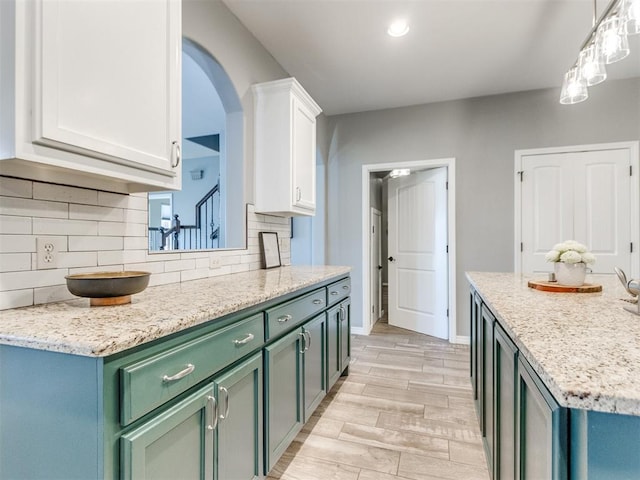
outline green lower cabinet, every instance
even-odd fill
[[[265,377],[265,474],[272,468],[302,427],[304,423],[304,418],[302,401],[303,397],[303,383],[302,353],[304,346],[302,328],[297,328],[279,340],[264,348],[266,370]]]
[[[253,480],[261,478],[262,466],[263,438],[262,417],[263,381],[262,354],[258,353],[223,375],[214,378],[215,394],[217,401],[217,409],[218,421],[215,433],[214,476],[215,480]]]
[[[326,351],[327,361],[327,388],[329,391],[340,377],[342,372],[341,365],[340,333],[341,321],[341,314],[340,305],[336,305],[327,311],[327,347]]]
[[[208,385],[126,434],[121,437],[121,478],[126,480],[161,479],[201,480],[213,478],[213,462],[214,456],[213,427],[215,402],[213,385]]]
[[[341,374],[343,374],[348,367],[350,362],[350,326],[351,320],[350,309],[351,303],[350,298],[340,303],[340,361],[340,366]]]
[[[494,359],[493,353],[494,339],[494,325],[495,319],[489,310],[483,305],[481,310],[482,334],[481,350],[482,362],[481,380],[482,384],[481,391],[481,418],[483,443],[486,457],[489,469],[489,472],[493,472],[494,430],[494,379],[493,375],[494,371],[493,365]]]
[[[519,358],[517,372],[517,402],[516,461],[517,471],[521,480],[537,480],[541,479],[558,480],[564,480],[568,478],[568,425],[567,410],[559,405],[537,377],[524,358]]]
[[[515,446],[516,442],[515,433],[516,393],[516,373],[518,354],[516,346],[509,338],[497,322],[494,331],[495,336],[494,347],[494,417],[495,421],[494,452],[494,478],[502,480],[512,480],[517,479],[515,465]]]
[[[326,372],[325,368],[326,336],[326,326],[327,324],[326,315],[323,313],[305,324],[303,328],[303,332],[306,336],[304,343],[304,355],[303,359],[304,367],[304,421],[308,421],[314,411],[326,395]]]

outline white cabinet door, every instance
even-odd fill
[[[12,44],[12,53],[3,52],[3,70],[8,59],[6,74],[15,78],[15,84],[9,84],[14,102],[10,121],[16,136],[1,138],[14,144],[2,156],[4,170],[13,175],[17,164],[28,178],[40,179],[37,171],[47,165],[47,175],[60,174],[47,180],[90,186],[92,177],[127,185],[130,190],[153,190],[180,187],[179,153],[181,132],[181,2],[176,0],[117,1],[103,0],[33,0],[15,2],[13,9],[3,9],[3,13],[10,17],[6,24],[15,28],[2,40]]]
[[[301,102],[294,98],[292,104],[293,109],[292,116],[292,121],[293,133],[292,137],[293,147],[293,176],[294,182],[293,195],[294,193],[293,204],[298,207],[315,210],[315,162],[316,132],[316,116]]]
[[[545,261],[545,254],[557,243],[571,239],[584,243],[596,256],[596,263],[590,267],[594,273],[612,274],[615,265],[629,272],[631,267],[632,216],[630,207],[632,200],[632,184],[630,151],[626,149],[603,150],[523,156],[522,161],[523,178],[522,187],[522,239],[523,243],[522,272],[527,273],[552,271],[552,264]]]

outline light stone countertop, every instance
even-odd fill
[[[630,298],[616,276],[588,275],[585,282],[603,285],[603,291],[599,293],[553,293],[534,290],[527,286],[528,280],[546,280],[543,275],[522,276],[511,273],[490,273],[470,272],[466,274],[471,284],[480,294],[487,305],[559,403],[564,407],[640,416],[640,317],[624,310],[623,306],[633,306],[619,299]]]
[[[87,298],[9,310],[0,311],[0,344],[95,357],[104,357],[162,337],[256,305],[303,288],[350,273],[350,267],[334,266],[289,266],[280,268],[239,273],[173,284],[151,287],[132,297],[132,304],[91,308]]]

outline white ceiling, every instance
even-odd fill
[[[543,88],[559,88],[564,72],[573,64],[579,48],[591,29],[593,0],[226,0],[222,0],[230,9],[289,73],[300,81],[328,115],[356,112]],[[608,66],[609,75],[614,78],[640,77],[640,35],[632,36],[632,55],[621,62]],[[397,17],[405,17],[411,26],[408,36],[393,39],[385,33],[388,24]],[[607,2],[598,1],[598,11],[603,10]],[[592,95],[597,95],[597,86],[589,90]]]

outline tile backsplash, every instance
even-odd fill
[[[65,278],[67,274],[101,271],[143,270],[152,272],[150,285],[173,283],[261,268],[258,232],[263,231],[278,231],[283,266],[290,264],[290,219],[255,213],[252,204],[247,208],[247,250],[233,250],[148,253],[147,194],[126,195],[0,176],[0,310],[76,298],[67,291]],[[58,254],[56,269],[38,269],[36,246],[38,237],[45,237],[53,243]]]

